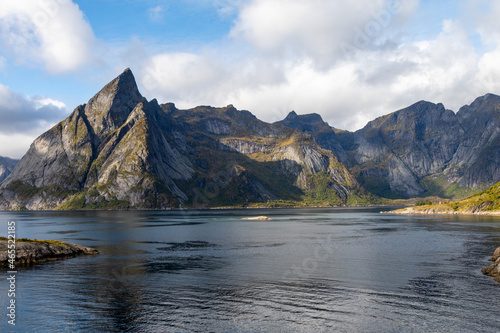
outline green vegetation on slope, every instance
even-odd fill
[[[474,195],[480,192],[480,190],[474,190],[470,188],[466,187],[461,187],[456,183],[451,184],[446,180],[444,176],[429,176],[424,178],[420,181],[420,185],[427,191],[422,196],[438,196],[442,198],[457,200],[465,199]]]
[[[22,239],[15,239],[15,242],[30,243],[36,243],[60,246],[61,247],[66,247],[69,246],[65,243],[60,241],[52,240],[39,240],[33,239],[35,240],[24,238],[20,238]],[[6,241],[11,240],[11,239],[4,237],[0,237],[0,241]]]
[[[421,205],[417,204],[413,207],[397,211],[403,213],[432,213],[436,214],[443,213],[448,214],[452,213],[461,214],[477,214],[500,213],[500,183],[499,183],[469,198],[460,201],[440,203],[438,204],[428,204],[425,202]]]

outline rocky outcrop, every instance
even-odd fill
[[[392,211],[385,211],[380,213],[389,214],[412,215],[479,215],[496,216],[500,216],[500,211],[474,210],[454,210],[451,206],[447,205],[438,205],[436,206],[414,207],[408,207],[403,209]]]
[[[5,157],[0,157],[0,183],[9,176],[15,166],[19,161]]]
[[[493,255],[493,257],[489,260],[494,262],[493,264],[488,267],[483,269],[482,272],[484,274],[495,278],[495,281],[500,282],[500,247],[498,248],[497,248]]]
[[[92,255],[100,253],[95,249],[71,243],[56,241],[32,240],[16,240],[15,246],[15,265],[34,263],[42,261],[68,258],[80,255]],[[8,241],[4,238],[0,240],[0,266],[7,266],[9,262],[8,251]]]

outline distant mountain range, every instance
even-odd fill
[[[147,101],[139,92],[132,72],[128,69],[107,85],[87,103],[76,108],[70,116],[36,139],[27,153],[0,185],[0,209],[166,209],[184,207],[250,206],[259,203],[271,206],[290,205],[359,205],[382,202],[382,198],[405,198],[430,195],[452,198],[468,196],[500,181],[500,155],[499,146],[500,97],[489,94],[464,107],[456,114],[439,104],[420,102],[404,109],[376,119],[359,131],[349,132],[330,127],[318,114],[299,115],[292,111],[283,121],[271,124],[259,120],[248,111],[239,111],[231,105],[221,108],[202,106],[187,110],[179,110],[171,103],[159,105],[155,99]]]
[[[322,121],[319,115],[298,116],[293,112],[281,123],[310,134],[321,147],[332,151],[349,170],[362,186],[373,193],[387,198],[407,198],[425,195],[433,195],[448,198],[463,198],[496,183],[500,180],[500,97],[491,93],[476,99],[471,105],[462,107],[456,114],[442,105],[421,101],[409,107],[378,118],[370,122],[363,128],[353,133],[332,128]]]
[[[19,161],[20,160],[16,160],[9,158],[0,156],[0,182],[1,182],[11,173],[15,166]]]

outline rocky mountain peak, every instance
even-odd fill
[[[336,136],[331,128],[322,118],[319,114],[314,113],[301,115],[297,115],[295,111],[291,111],[285,119],[279,122],[283,125],[291,128],[299,130],[307,134],[313,135],[321,133],[322,138],[319,138],[319,141],[323,141],[323,137],[326,133],[329,138]]]
[[[295,111],[291,111],[287,116],[282,122],[286,124],[293,121],[294,122],[299,122],[304,124],[323,123],[325,122],[323,120],[320,114],[314,113],[298,115]]]
[[[480,109],[484,112],[485,111],[494,111],[500,108],[500,96],[493,94],[489,93],[485,95],[477,98],[469,105],[466,105],[461,108],[458,113],[462,117],[471,112]]]
[[[293,110],[287,115],[287,117],[283,120],[290,120],[294,119],[298,117],[297,113]]]
[[[94,130],[96,135],[99,137],[118,128],[124,123],[135,106],[143,100],[143,98],[139,91],[133,73],[128,67],[123,73],[110,82],[90,100],[85,106],[85,114],[91,126]]]

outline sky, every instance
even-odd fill
[[[99,0],[0,0],[0,155],[18,158],[23,156],[35,138],[66,117],[79,105],[85,103],[107,83],[129,67],[133,71],[141,93],[149,100],[157,98],[160,103],[173,102],[179,108],[190,108],[200,105],[224,106],[231,104],[241,110],[248,110],[264,121],[271,122],[282,120],[293,109],[299,114],[318,113],[333,127],[352,131],[362,128],[368,121],[423,100],[439,103],[454,111],[487,93],[500,94],[500,0],[352,0]]]

